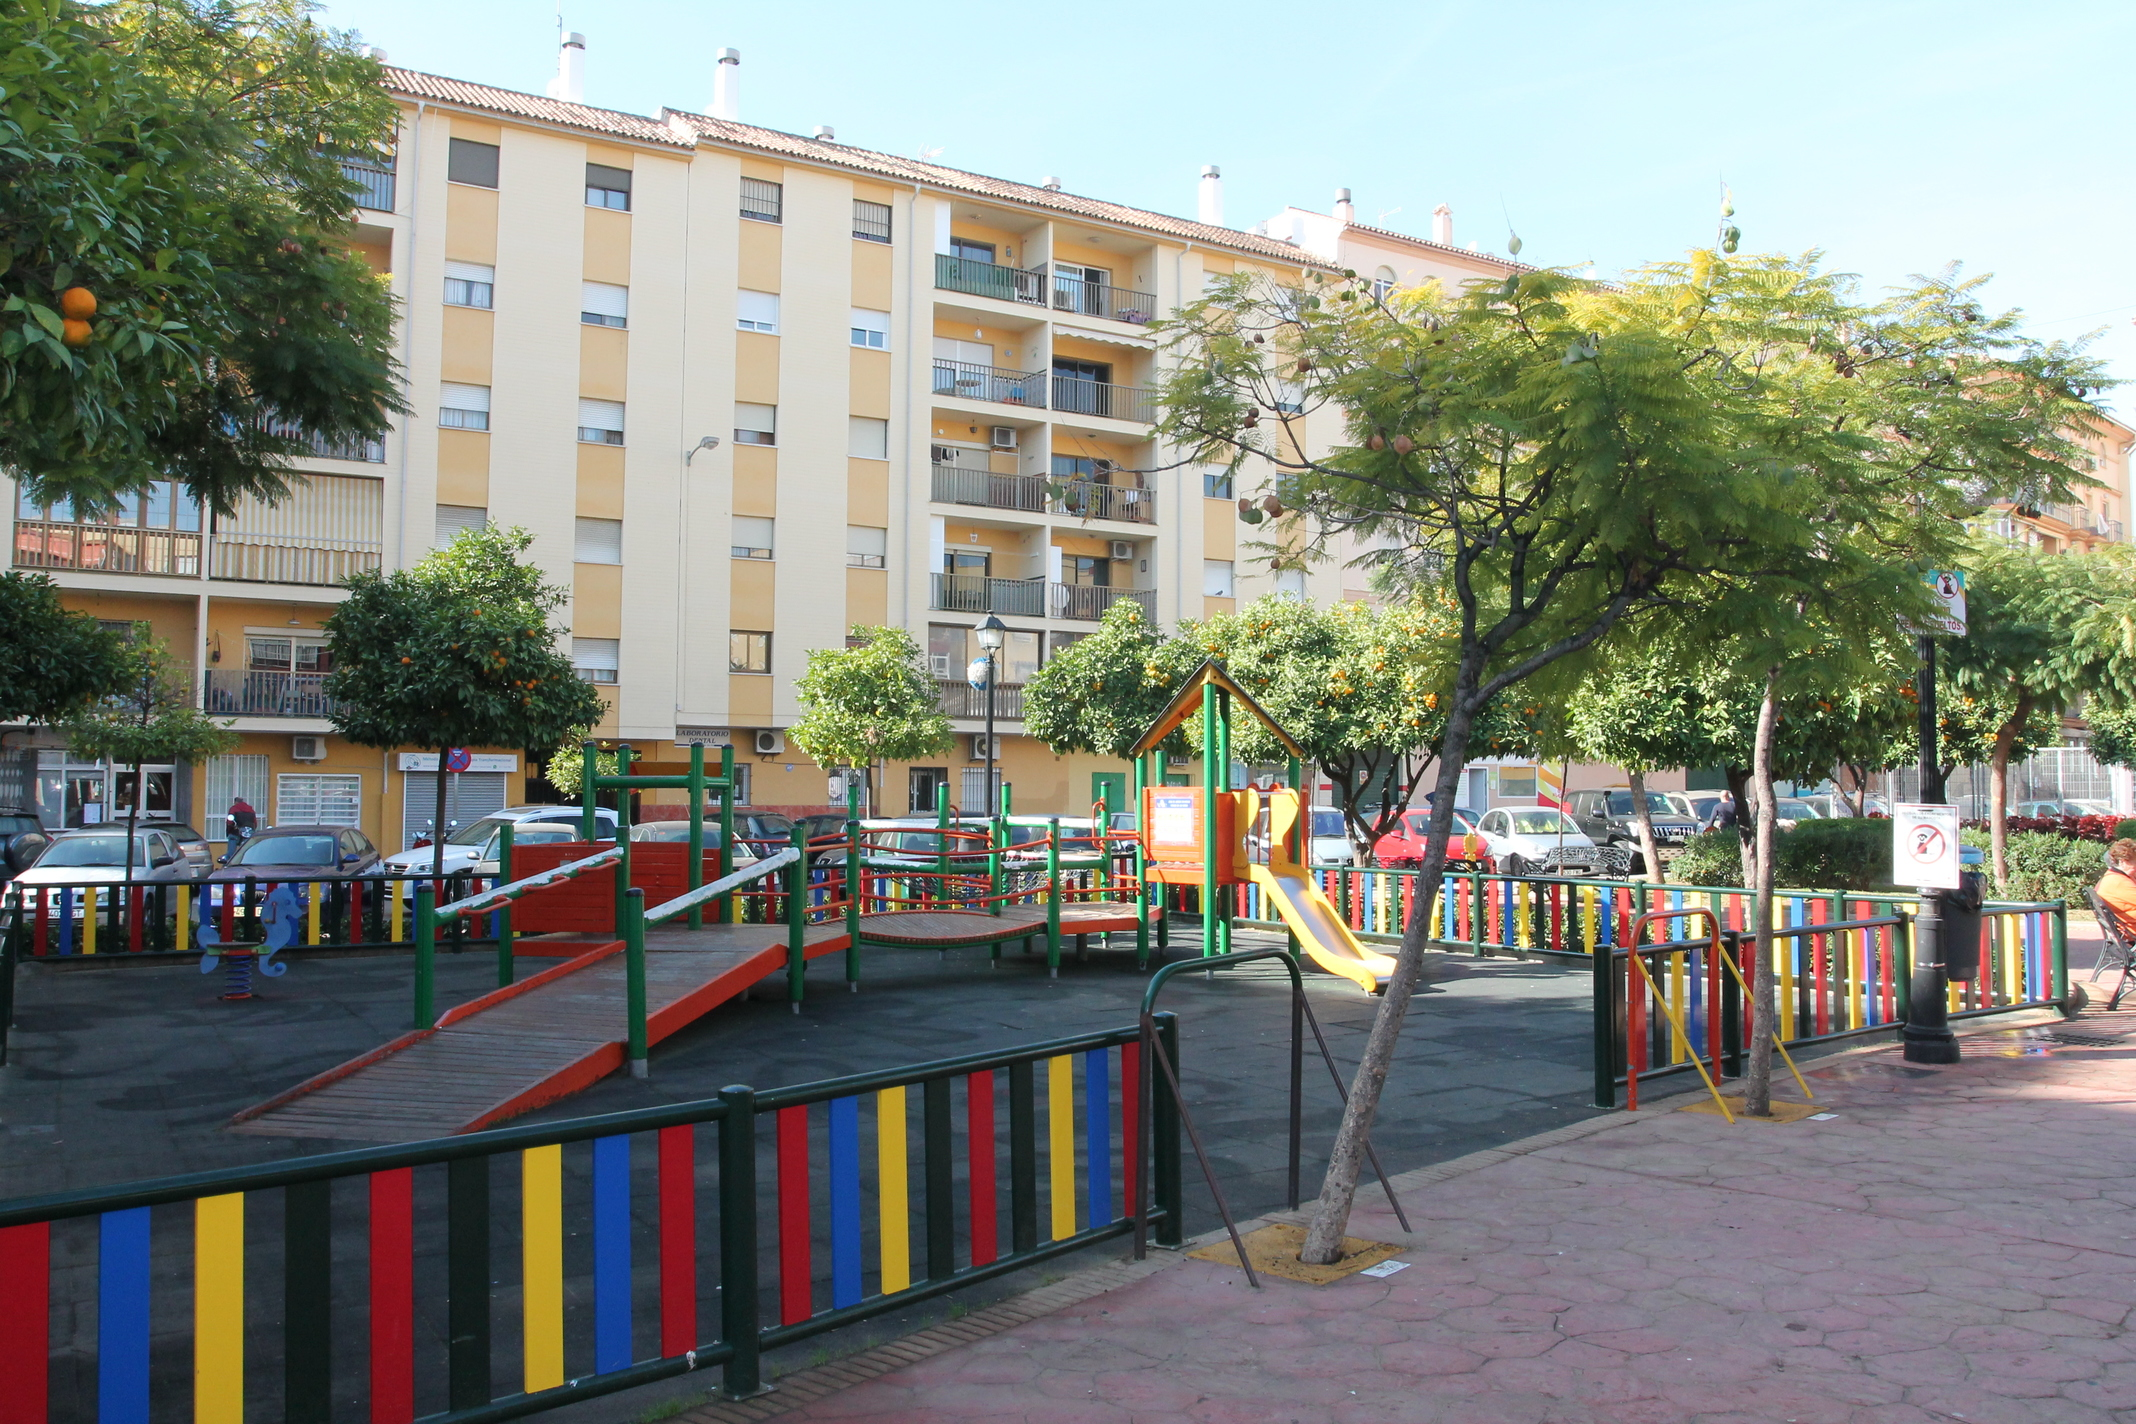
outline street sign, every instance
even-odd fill
[[[1965,589],[1966,573],[1956,570],[1931,571],[1924,576],[1941,608],[1939,613],[1928,618],[1923,626],[1911,630],[1920,636],[1965,636],[1968,628]]]
[[[450,748],[445,755],[445,770],[452,773],[462,773],[471,769],[473,762],[472,753],[464,748]]]
[[[1897,884],[1936,889],[1960,889],[1960,814],[1956,806],[1900,803],[1893,808],[1894,843],[1893,878]]]

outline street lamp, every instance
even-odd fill
[[[986,778],[987,800],[983,815],[994,816],[1000,799],[996,784],[997,747],[995,737],[995,689],[997,680],[999,650],[1004,646],[1007,627],[997,616],[990,614],[975,629],[975,636],[984,656],[974,660],[971,670],[982,680],[985,694]]]

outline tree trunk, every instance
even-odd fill
[[[1657,883],[1665,883],[1666,877],[1658,854],[1643,773],[1637,770],[1628,770],[1627,775],[1641,854],[1648,876]]]
[[[440,747],[438,751],[434,815],[432,831],[433,863],[433,876],[441,881],[446,830],[445,824],[448,800],[448,787],[446,763],[450,748]]]
[[[1339,1258],[1369,1135],[1410,999],[1420,978],[1424,948],[1430,937],[1432,907],[1441,888],[1455,801],[1476,709],[1463,704],[1458,694],[1440,745],[1429,835],[1417,876],[1414,908],[1404,931],[1393,974],[1386,985],[1351,1089],[1301,1256],[1306,1263],[1332,1264]]]
[[[1741,883],[1747,887],[1755,885],[1755,865],[1754,822],[1751,818],[1752,799],[1749,773],[1743,768],[1728,766],[1723,770],[1735,808],[1734,826],[1741,865]]]
[[[1745,1084],[1745,1113],[1759,1117],[1770,1117],[1771,1074],[1776,1027],[1775,946],[1768,936],[1773,922],[1777,820],[1772,761],[1777,715],[1777,686],[1781,668],[1776,664],[1769,671],[1756,729],[1752,774],[1757,804],[1755,842],[1753,919],[1756,968],[1752,984],[1752,1009],[1755,1020]]]
[[[2007,785],[2009,761],[2016,737],[2029,719],[2033,703],[2032,697],[2021,693],[2011,717],[1998,729],[1991,757],[1990,801],[1989,814],[1992,869],[1997,895],[2008,895],[2007,841]]]

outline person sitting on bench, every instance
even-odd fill
[[[2114,913],[2125,936],[2136,939],[2136,838],[2123,837],[2111,843],[2107,851],[2108,869],[2095,888],[2099,897]]]

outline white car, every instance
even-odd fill
[[[123,825],[62,831],[52,838],[32,865],[9,882],[28,891],[45,887],[118,886],[127,879],[127,831]],[[165,830],[143,826],[136,834],[132,858],[134,884],[152,884],[198,881],[201,869],[188,861],[176,840]]]
[[[1603,868],[1602,850],[1566,813],[1549,807],[1498,807],[1483,814],[1476,829],[1496,870],[1501,874],[1558,873],[1595,874]]]
[[[576,839],[583,811],[577,806],[553,804],[506,808],[449,833],[445,841],[442,871],[447,874],[468,870],[491,875],[497,870],[498,831],[505,824],[514,826],[515,844],[525,844],[539,838]],[[384,860],[383,869],[390,873],[418,875],[432,873],[435,849],[427,845],[408,849]],[[617,814],[609,808],[596,808],[599,839],[611,842],[616,836]],[[554,828],[560,828],[567,833],[558,838]]]

